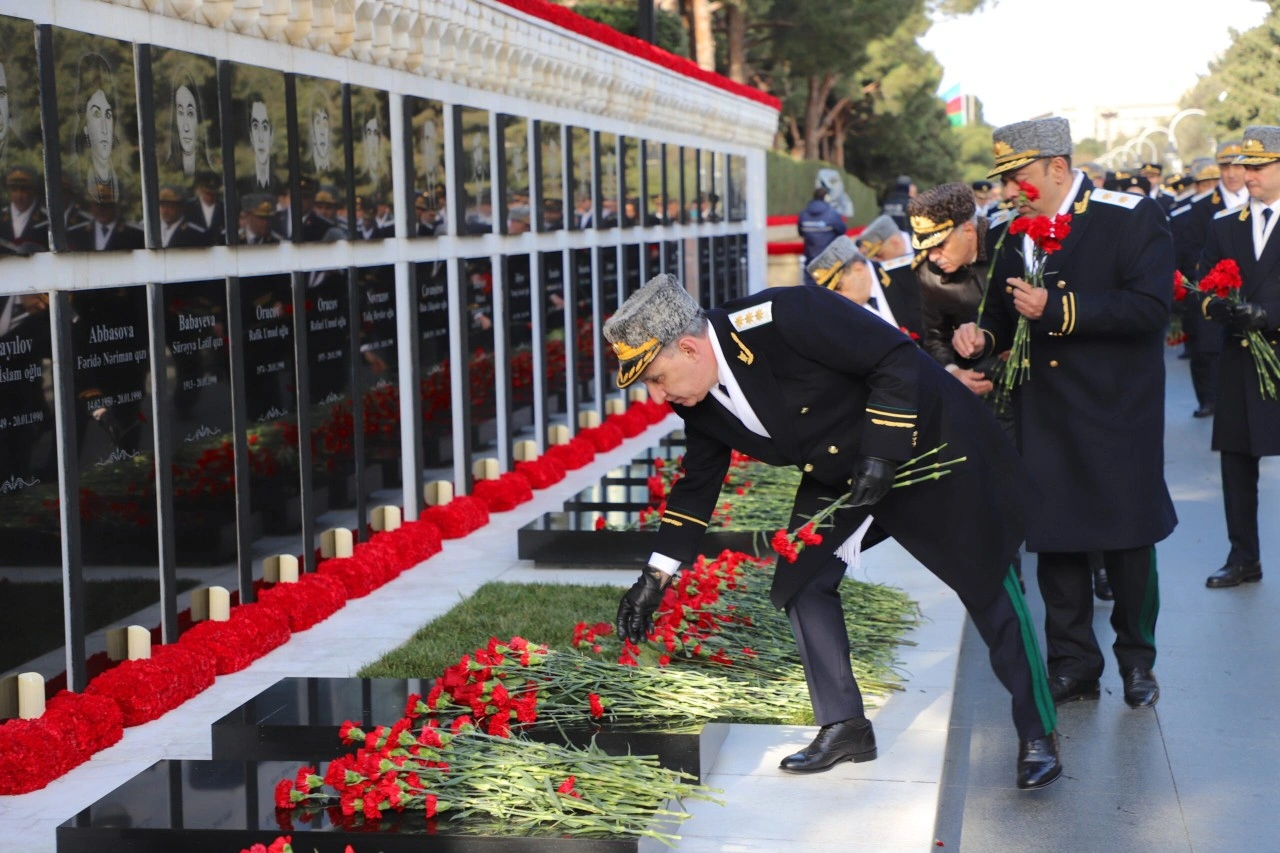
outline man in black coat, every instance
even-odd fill
[[[847,492],[849,501],[820,528],[822,542],[805,547],[794,562],[777,563],[770,600],[789,614],[820,732],[811,745],[781,762],[783,771],[820,772],[843,760],[873,760],[876,743],[852,671],[838,588],[846,567],[835,551],[874,513],[877,525],[957,592],[989,647],[993,668],[1013,697],[1013,717],[1020,741],[1016,782],[1021,789],[1044,787],[1062,774],[1054,733],[1056,717],[1025,603],[1009,564],[1037,505],[1037,495],[1012,446],[982,404],[900,332],[859,306],[822,287],[773,288],[704,312],[672,275],[660,275],[630,297],[603,328],[619,360],[618,387],[642,381],[656,402],[669,401],[685,421],[687,440],[682,476],[670,491],[649,565],[619,605],[619,636],[642,643],[666,586],[682,563],[694,560],[735,448],[771,465],[796,467],[803,472],[788,527],[792,531]],[[942,479],[892,489],[899,465],[946,443],[941,460],[964,458]]]
[[[878,263],[864,256],[852,238],[842,234],[806,266],[806,272],[818,285],[834,291],[863,307],[918,342],[922,339],[923,329],[919,285],[911,268],[911,257],[897,258],[885,264]]]
[[[1212,188],[1196,195],[1188,202],[1174,208],[1170,213],[1178,268],[1191,283],[1199,279],[1198,264],[1203,251],[1213,217],[1223,210],[1244,205],[1249,198],[1245,183],[1245,167],[1234,162],[1241,152],[1241,141],[1235,140],[1220,144],[1216,154],[1216,163],[1205,164],[1197,173],[1197,177],[1215,175],[1218,179]],[[1188,311],[1184,311],[1183,322],[1191,355],[1191,376],[1199,407],[1194,413],[1194,417],[1210,417],[1216,409],[1218,362],[1223,346],[1224,331],[1222,326],[1210,323],[1204,316],[1197,303]]]
[[[958,354],[971,359],[1010,349],[1020,315],[1029,319],[1029,376],[1014,393],[1021,454],[1045,495],[1045,507],[1027,536],[1027,550],[1039,553],[1038,581],[1045,604],[1049,673],[1055,702],[1098,698],[1104,661],[1092,628],[1093,601],[1088,552],[1102,552],[1115,601],[1111,622],[1118,636],[1114,648],[1124,682],[1125,701],[1132,707],[1151,706],[1157,699],[1154,632],[1159,603],[1155,545],[1170,534],[1177,520],[1164,479],[1165,334],[1172,300],[1173,246],[1163,213],[1148,197],[1094,188],[1082,172],[1072,168],[1069,126],[1064,118],[1050,118],[1008,125],[994,131],[996,166],[992,173],[1034,187],[1040,197],[1022,210],[1023,215],[1071,215],[1070,232],[1047,261],[1043,288],[1025,281],[1033,251],[1029,237],[1009,236],[993,259],[994,273],[979,323],[961,326],[952,338]],[[990,237],[994,246],[1010,226],[1002,223]]]
[[[1246,129],[1241,154],[1235,162],[1245,168],[1249,203],[1219,212],[1212,221],[1199,269],[1203,277],[1222,259],[1236,260],[1243,282],[1238,303],[1214,297],[1203,297],[1200,307],[1202,315],[1228,330],[1219,365],[1218,407],[1212,437],[1212,449],[1220,453],[1225,515],[1231,548],[1225,565],[1206,579],[1208,588],[1230,587],[1262,580],[1257,516],[1259,457],[1280,455],[1280,400],[1264,398],[1246,334],[1259,330],[1274,350],[1280,340],[1280,238],[1273,233],[1280,208],[1280,126],[1253,126]]]

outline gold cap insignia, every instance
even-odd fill
[[[657,337],[651,337],[638,346],[633,347],[621,341],[613,342],[612,347],[620,363],[617,379],[617,387],[623,388],[633,383],[654,359],[661,349],[661,345]]]

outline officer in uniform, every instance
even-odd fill
[[[158,207],[160,223],[160,247],[166,249],[208,246],[208,236],[203,228],[186,220],[183,209],[187,200],[181,188],[171,185],[165,185],[160,188],[158,195]]]
[[[919,288],[910,266],[910,257],[895,260],[883,265],[869,259],[859,251],[853,239],[841,235],[824,252],[807,265],[806,271],[816,284],[836,292],[875,314],[887,323],[905,333],[914,340],[921,340],[923,332]]]
[[[239,241],[241,245],[277,244],[285,241],[284,236],[272,227],[277,213],[276,199],[267,193],[250,194],[244,199],[243,216],[243,225],[240,230]]]
[[[1049,216],[1071,214],[1070,233],[1049,260],[1043,289],[1027,284],[1024,258],[1033,257],[1029,238],[1009,238],[993,260],[993,285],[978,324],[959,327],[952,341],[961,357],[978,358],[1010,348],[1019,316],[1030,320],[1029,376],[1014,396],[1022,456],[1046,496],[1045,508],[1028,534],[1027,549],[1039,553],[1038,579],[1045,605],[1050,682],[1055,702],[1098,698],[1104,660],[1093,631],[1089,552],[1103,552],[1115,601],[1111,622],[1118,636],[1114,648],[1123,679],[1125,701],[1133,708],[1157,702],[1154,632],[1159,602],[1155,544],[1170,534],[1177,521],[1163,476],[1164,346],[1172,296],[1173,247],[1164,215],[1150,198],[1093,188],[1083,173],[1071,167],[1072,144],[1066,119],[1050,118],[1012,124],[995,130],[995,175],[1034,185],[1040,195],[1024,213]]]
[[[67,228],[67,239],[70,251],[129,251],[145,248],[145,236],[141,229],[132,223],[124,221],[120,218],[119,208],[112,184],[107,184],[96,188],[89,200],[89,206],[92,217]]]
[[[1175,244],[1177,267],[1187,279],[1193,282],[1199,279],[1198,265],[1213,217],[1223,210],[1238,207],[1246,203],[1249,196],[1245,184],[1245,167],[1234,162],[1241,152],[1240,140],[1221,143],[1216,153],[1216,162],[1205,163],[1197,173],[1197,178],[1208,176],[1217,179],[1212,187],[1196,195],[1189,201],[1172,209],[1170,215]],[[1191,376],[1198,404],[1193,416],[1201,418],[1213,416],[1216,411],[1218,360],[1223,349],[1223,327],[1208,322],[1200,310],[1190,310],[1183,313],[1183,325],[1191,355]]]
[[[885,198],[881,208],[881,215],[891,217],[900,230],[905,230],[907,226],[907,216],[906,209],[910,200],[916,193],[916,186],[908,175],[900,175],[896,180],[894,188]]]
[[[781,761],[783,771],[816,773],[844,760],[863,761],[875,758],[875,741],[850,664],[848,640],[838,590],[846,565],[834,554],[874,513],[879,526],[958,593],[991,651],[992,666],[1013,697],[1013,716],[1020,740],[1016,782],[1021,789],[1043,787],[1062,774],[1054,732],[1056,717],[1022,595],[1008,565],[1037,504],[1035,491],[1012,446],[980,403],[899,331],[823,287],[772,288],[704,312],[673,276],[660,274],[627,299],[603,329],[619,360],[618,387],[642,381],[656,402],[669,401],[685,421],[688,443],[681,477],[670,491],[649,564],[619,605],[618,635],[642,643],[672,575],[695,556],[720,492],[733,447],[771,465],[794,466],[802,471],[789,526],[792,531],[847,492],[849,501],[819,530],[823,541],[806,546],[795,561],[778,563],[769,597],[791,620],[820,732],[811,745]],[[967,457],[942,479],[896,490],[891,487],[901,464],[947,442],[944,459]]]
[[[16,254],[27,255],[48,250],[48,221],[39,203],[39,181],[35,172],[28,167],[19,165],[11,168],[5,173],[4,180],[9,202],[0,211],[0,254]]]
[[[209,245],[222,245],[225,240],[225,211],[222,196],[222,180],[214,171],[204,170],[197,172],[195,183],[195,196],[187,202],[184,213],[187,221],[203,228],[208,235]]]
[[[310,208],[303,217],[302,224],[303,242],[318,242],[345,239],[345,230],[337,220],[337,213],[339,201],[337,188],[331,185],[324,184],[316,191]]]
[[[1143,163],[1139,170],[1139,176],[1147,179],[1149,186],[1148,194],[1151,199],[1156,202],[1167,215],[1174,202],[1174,195],[1166,191],[1163,182],[1163,165],[1158,163]]]
[[[1228,330],[1220,361],[1218,408],[1212,436],[1212,449],[1219,452],[1227,529],[1231,547],[1225,565],[1206,579],[1208,588],[1230,587],[1262,580],[1257,516],[1259,457],[1280,455],[1280,401],[1264,398],[1246,336],[1249,331],[1260,331],[1274,350],[1280,340],[1280,237],[1274,233],[1280,210],[1280,126],[1248,126],[1235,164],[1246,169],[1245,181],[1250,198],[1248,203],[1221,211],[1212,219],[1199,270],[1206,275],[1220,260],[1229,258],[1237,262],[1243,282],[1238,303],[1206,296],[1201,303],[1202,314]]]

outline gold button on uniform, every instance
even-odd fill
[[[834,455],[839,454],[839,448],[834,445],[828,447],[828,453]]]
[[[803,468],[803,471],[807,473],[814,471],[814,466],[810,463],[806,463]]]
[[[1058,289],[1064,289],[1067,287],[1067,283],[1060,279],[1057,283]]]
[[[801,407],[800,412],[801,415],[806,414],[810,411],[810,407],[804,406],[806,407]]]
[[[1053,368],[1055,368],[1059,366],[1059,362],[1056,360],[1050,360],[1049,362],[1049,366]]]

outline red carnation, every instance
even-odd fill
[[[597,719],[603,717],[604,713],[604,707],[598,694],[594,693],[590,693],[588,697],[591,711],[590,712],[592,717]]]
[[[1019,180],[1018,184],[1021,194],[1025,197],[1026,201],[1037,201],[1040,197],[1040,193],[1036,187],[1028,182]]]

